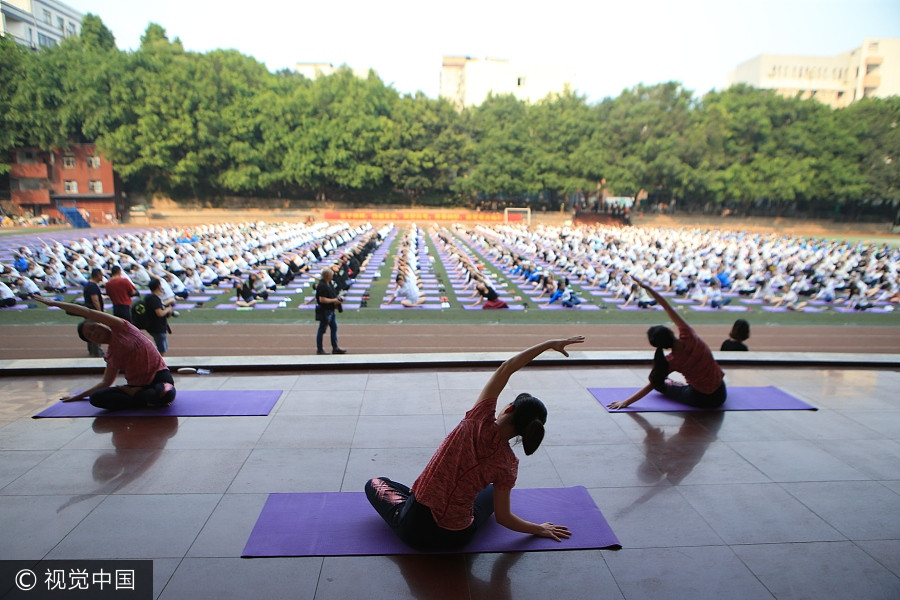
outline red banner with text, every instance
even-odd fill
[[[323,216],[325,220],[381,221],[443,221],[474,222],[504,222],[504,215],[500,213],[462,213],[419,211],[388,211],[366,210],[336,210],[334,211],[325,211]],[[521,221],[523,216],[519,213],[511,213],[508,221]]]

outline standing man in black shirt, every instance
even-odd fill
[[[103,276],[101,268],[93,268],[88,281],[83,288],[83,297],[85,306],[90,309],[104,312],[104,303],[102,293],[99,284],[102,282]],[[90,357],[103,357],[104,353],[100,345],[88,340],[87,347]]]
[[[168,348],[167,336],[169,332],[168,317],[173,316],[177,317],[178,313],[174,309],[173,305],[164,303],[161,297],[164,292],[160,280],[156,278],[152,278],[149,284],[150,293],[145,296],[144,301],[149,316],[147,330],[153,338],[157,349],[161,356],[165,356]]]
[[[333,354],[345,354],[346,350],[340,348],[338,344],[335,311],[342,312],[342,301],[335,286],[332,281],[333,277],[333,272],[331,268],[325,268],[317,286],[315,296],[317,304],[316,309],[316,317],[319,322],[316,340],[317,346],[317,354],[327,354],[323,347],[323,338],[326,328],[330,328],[330,338]]]

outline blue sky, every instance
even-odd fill
[[[178,36],[187,50],[203,52],[218,48],[233,48],[264,63],[271,72],[302,62],[325,62],[360,69],[374,68],[382,79],[402,93],[423,92],[432,98],[438,95],[441,60],[444,55],[503,58],[518,64],[562,64],[576,73],[575,89],[594,102],[640,83],[651,84],[674,80],[698,94],[726,86],[728,73],[739,64],[761,54],[835,55],[861,45],[864,38],[900,38],[900,0],[618,0],[557,0],[553,2],[525,2],[458,0],[452,2],[331,0],[256,3],[232,0],[125,2],[121,0],[63,0],[78,11],[96,14],[115,35],[118,48],[133,51],[151,21],[165,28],[171,40]]]

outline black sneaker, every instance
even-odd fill
[[[318,349],[316,352],[317,355],[324,355],[328,353],[326,351],[322,349]]]
[[[332,354],[346,354],[347,352],[346,350],[339,348],[334,348]]]

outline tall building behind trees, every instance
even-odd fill
[[[0,5],[0,35],[11,38],[18,43],[33,49],[46,48],[58,45],[62,39],[80,34],[83,14],[65,4],[54,0],[1,0]]]
[[[518,64],[504,59],[488,58],[480,59],[467,56],[443,56],[439,96],[448,100],[459,110],[465,107],[478,105],[490,95],[512,94],[516,99],[534,103],[550,94],[561,94],[568,88],[573,88],[574,72],[563,65]]]
[[[842,108],[864,98],[884,98],[900,95],[900,39],[884,39],[866,38],[861,46],[832,57],[763,54],[739,65],[729,76],[730,85],[743,83],[759,89],[773,90],[783,97],[813,98],[833,108]]]

